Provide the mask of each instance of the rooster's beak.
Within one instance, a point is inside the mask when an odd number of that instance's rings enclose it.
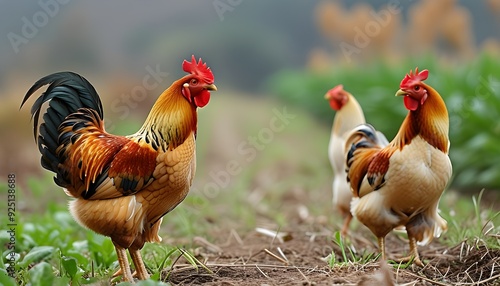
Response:
[[[401,89],[400,89],[396,92],[395,96],[406,96],[407,94],[407,92],[406,92]]]
[[[206,86],[205,87],[206,90],[217,91],[217,88],[215,84],[211,84]]]

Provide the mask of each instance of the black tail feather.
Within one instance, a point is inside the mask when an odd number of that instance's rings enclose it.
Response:
[[[72,72],[59,72],[44,77],[37,81],[28,91],[23,99],[21,108],[33,94],[44,85],[49,85],[45,91],[35,101],[31,109],[32,121],[33,119],[34,136],[37,141],[40,152],[42,154],[41,163],[43,167],[56,173],[62,171],[58,167],[61,159],[55,150],[60,146],[59,133],[59,127],[64,120],[71,114],[75,113],[81,108],[88,108],[96,111],[101,120],[103,116],[102,104],[98,94],[93,86],[84,77]],[[48,107],[43,115],[43,123],[38,126],[42,105],[48,101]]]

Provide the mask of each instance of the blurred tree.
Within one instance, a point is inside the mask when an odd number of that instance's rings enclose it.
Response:
[[[318,48],[313,48],[309,59],[317,62],[307,65],[312,68],[321,66],[318,62],[318,54],[326,60],[325,55],[329,53],[331,58],[330,62],[340,61],[349,63],[353,61],[359,63],[380,58],[388,60],[396,60],[408,55],[421,55],[433,52],[450,59],[470,59],[476,52],[476,44],[473,33],[471,12],[463,6],[459,5],[457,0],[445,0],[441,1],[425,0],[413,3],[407,10],[401,5],[388,4],[375,9],[366,2],[356,2],[349,7],[345,7],[341,1],[330,1],[324,0],[317,4],[314,14],[315,21],[320,34],[326,38],[333,50],[329,51],[323,49],[320,55]],[[408,14],[406,23],[402,22],[404,13]],[[490,6],[495,4],[494,0],[491,0]]]
[[[500,0],[486,0],[489,10],[497,15],[500,15]]]
[[[344,8],[338,1],[322,1],[317,6],[314,13],[317,27],[320,32],[328,41],[332,47],[331,57],[338,60],[349,63],[353,60],[359,62],[373,59],[380,56],[387,57],[391,57],[395,52],[395,44],[396,37],[400,32],[402,25],[402,20],[400,7],[395,7],[390,5],[382,6],[379,10],[375,10],[372,6],[366,3],[356,3],[350,8]],[[314,53],[318,56],[318,49],[313,49]],[[309,64],[310,67],[314,67],[318,64]],[[310,59],[319,59],[311,55]]]
[[[471,57],[475,52],[475,43],[472,30],[472,24],[470,12],[462,6],[458,6],[456,0],[445,0],[441,1],[423,0],[410,7],[407,32],[405,33],[407,46],[410,51],[414,54],[428,53],[430,51],[439,52],[443,55],[450,55],[460,59],[466,59]]]

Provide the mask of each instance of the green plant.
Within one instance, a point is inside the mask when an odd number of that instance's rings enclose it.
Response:
[[[363,252],[359,254],[355,251],[353,246],[345,240],[340,231],[335,232],[333,238],[333,242],[340,248],[341,258],[342,259],[338,259],[334,250],[327,258],[328,265],[331,267],[338,266],[344,266],[355,263],[360,264],[365,264],[369,262],[378,258],[374,253],[369,253]]]
[[[445,242],[450,246],[459,244],[465,242],[471,245],[479,241],[490,249],[500,249],[500,242],[499,238],[500,230],[500,211],[493,209],[493,206],[489,206],[483,201],[484,189],[477,196],[473,196],[471,200],[464,199],[458,200],[454,206],[442,214],[448,222],[448,231],[443,235],[446,239]]]

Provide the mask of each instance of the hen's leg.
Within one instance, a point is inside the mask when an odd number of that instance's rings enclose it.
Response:
[[[385,237],[378,237],[378,243],[380,252],[381,252],[383,262],[384,261],[386,261],[385,244]]]
[[[134,281],[131,273],[127,256],[126,249],[114,243],[117,254],[119,264],[123,275],[124,281],[132,282]]]
[[[345,237],[347,234],[349,227],[351,221],[353,217],[350,213],[345,217],[343,226],[341,230],[341,235]]]
[[[408,262],[412,260],[413,258],[413,263],[414,263],[419,266],[424,267],[424,265],[422,261],[420,259],[418,251],[416,239],[413,236],[409,235],[408,234],[410,250],[410,255],[406,257],[400,259],[401,262]]]
[[[137,276],[140,280],[144,280],[149,279],[149,275],[146,269],[142,259],[141,254],[139,249],[129,249],[130,254],[132,259],[134,263],[137,274]]]
[[[121,268],[120,268],[111,276],[114,277],[115,277],[123,275],[123,272]],[[137,277],[137,271],[135,271],[132,273],[132,277]]]

